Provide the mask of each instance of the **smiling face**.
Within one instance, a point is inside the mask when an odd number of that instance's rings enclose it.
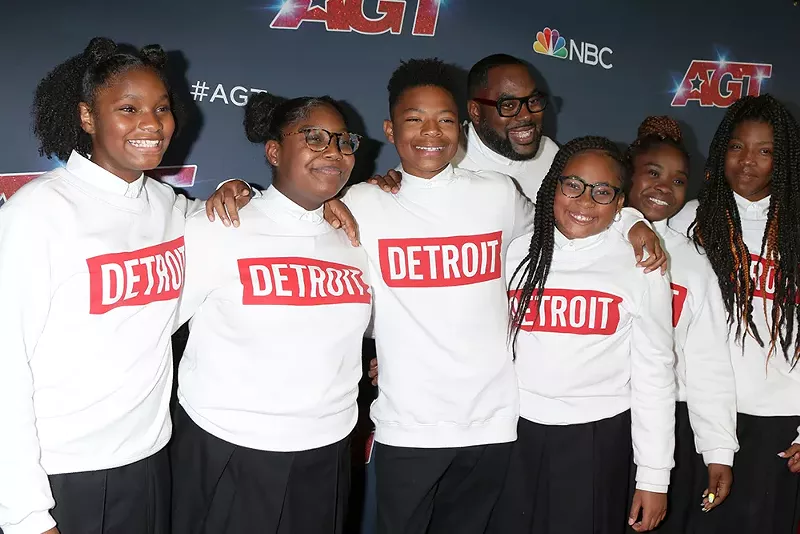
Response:
[[[647,220],[654,222],[669,219],[679,212],[686,201],[689,164],[684,154],[678,148],[662,142],[649,150],[637,154],[633,161],[633,167],[632,182],[628,199],[629,205],[644,214]]]
[[[591,188],[587,186],[581,195],[573,199],[563,193],[561,184],[557,184],[553,206],[556,227],[568,239],[584,238],[601,233],[611,225],[617,212],[621,210],[624,202],[624,196],[621,192],[608,204],[597,203],[591,196]],[[614,159],[602,151],[591,150],[575,154],[565,165],[562,175],[578,177],[587,184],[603,184],[619,188],[622,187],[620,166]]]
[[[384,131],[387,138],[395,146],[404,170],[415,176],[428,179],[434,177],[446,167],[455,156],[457,151],[460,132],[456,102],[451,93],[441,87],[433,86],[421,86],[408,89],[400,95],[391,111],[392,119],[384,122]]]
[[[79,106],[82,128],[92,137],[91,161],[129,183],[141,177],[142,172],[158,167],[168,147],[175,129],[175,122],[170,106],[168,90],[158,74],[152,68],[140,67],[122,73],[109,80],[108,84],[97,89],[92,107],[83,102]]]
[[[757,121],[743,121],[735,127],[728,145],[725,160],[725,176],[729,185],[736,193],[752,202],[758,201],[770,195],[774,148],[773,129],[769,123]]]
[[[327,147],[321,152],[310,150],[304,133],[297,133],[302,130],[316,128],[324,129],[332,133],[346,133],[347,129],[342,115],[334,108],[327,104],[321,104],[312,108],[306,117],[284,127],[282,131],[283,137],[281,141],[268,141],[266,145],[266,156],[277,171],[272,185],[288,198],[305,209],[311,211],[320,207],[323,203],[337,195],[349,178],[355,163],[354,155],[343,155],[339,149],[336,139],[332,138]]]
[[[542,135],[543,112],[531,113],[526,105],[522,106],[518,115],[514,117],[501,117],[495,107],[470,101],[468,105],[471,120],[480,138],[490,149],[507,158],[514,160],[523,160],[532,159],[538,152]],[[488,71],[488,79],[486,88],[480,91],[477,96],[490,100],[499,100],[510,97],[528,97],[537,91],[536,85],[528,69],[522,65],[505,65],[496,67]]]

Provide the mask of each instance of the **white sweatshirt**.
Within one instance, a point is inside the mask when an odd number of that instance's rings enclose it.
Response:
[[[581,424],[606,419],[631,409],[634,458],[637,467],[637,489],[665,493],[669,485],[670,471],[673,466],[674,434],[675,383],[669,278],[657,271],[646,274],[630,260],[631,249],[623,235],[611,227],[600,234],[583,239],[569,240],[555,228],[555,246],[549,275],[538,315],[529,308],[516,341],[516,369],[519,382],[521,417],[540,424],[551,425]],[[506,269],[510,290],[512,310],[518,305],[516,291],[521,273],[512,281],[512,275],[527,253],[532,233],[515,240],[509,248]]]
[[[736,434],[736,407],[735,384],[728,342],[728,330],[725,309],[716,276],[708,260],[687,238],[668,226],[665,220],[653,223],[669,256],[673,298],[672,302],[678,400],[687,404],[697,452],[702,455],[707,466],[711,463],[733,465],[734,453],[739,449]]]
[[[756,287],[754,296],[752,317],[766,346],[762,347],[751,337],[746,335],[743,343],[735,341],[735,325],[731,330],[729,341],[736,386],[737,412],[757,416],[800,416],[800,367],[791,371],[780,347],[767,362],[769,331],[766,319],[771,313],[775,286],[775,268],[765,259],[760,257],[762,241],[766,228],[770,196],[754,203],[734,193],[741,222],[743,239],[751,256],[750,273]],[[682,211],[668,223],[679,232],[685,233],[689,225],[694,219],[698,205],[697,201],[690,201]],[[800,427],[794,442],[800,443]]]
[[[130,185],[74,152],[65,167],[48,172],[21,188],[0,210],[0,338],[3,344],[0,360],[0,523],[6,534],[39,534],[56,525],[47,511],[54,505],[47,475],[98,470],[131,464],[160,450],[170,438],[171,426],[168,409],[172,378],[171,337],[177,303],[183,281],[183,234],[187,210],[203,203],[190,204],[168,186],[143,176]]]
[[[261,198],[254,199],[240,212],[241,228],[233,229],[208,221],[203,212],[187,220],[186,234],[187,266],[185,286],[179,309],[179,324],[192,317],[189,338],[179,369],[178,400],[196,424],[218,438],[248,448],[273,451],[300,451],[329,445],[346,437],[355,425],[358,413],[356,402],[361,371],[361,352],[363,335],[371,316],[371,295],[366,277],[367,261],[362,248],[353,248],[343,232],[335,230],[323,220],[322,209],[306,211],[271,186]]]
[[[394,446],[426,448],[460,447],[513,441],[516,437],[518,395],[510,350],[507,345],[507,304],[502,264],[508,242],[525,232],[532,221],[533,205],[518,192],[510,178],[491,172],[474,172],[449,166],[432,179],[423,179],[404,173],[399,194],[388,194],[373,185],[361,184],[350,187],[343,199],[359,223],[361,242],[368,256],[374,295],[374,332],[380,369],[379,394],[371,409],[378,442]]]
[[[460,447],[516,440],[518,398],[510,348],[507,343],[508,308],[503,264],[508,243],[533,228],[533,204],[520,193],[510,177],[490,171],[476,172],[449,166],[432,179],[423,179],[404,172],[400,192],[393,196],[370,184],[353,185],[343,198],[359,225],[362,243],[368,256],[375,305],[373,323],[380,369],[379,394],[371,409],[378,442],[394,446],[426,448]],[[637,211],[626,208],[618,225],[625,234],[643,217]],[[627,262],[635,264],[629,243]]]
[[[559,149],[558,145],[546,136],[542,136],[539,149],[534,158],[526,160],[512,160],[499,154],[484,144],[471,122],[467,122],[462,129],[462,141],[459,146],[458,152],[453,161],[453,165],[459,168],[475,171],[495,171],[512,177],[527,197],[535,202],[538,191]]]

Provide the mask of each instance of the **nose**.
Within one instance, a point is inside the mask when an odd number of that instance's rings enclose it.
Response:
[[[432,119],[427,119],[423,124],[421,132],[424,135],[434,137],[438,137],[442,135],[442,131],[438,120]]]
[[[587,186],[584,190],[582,194],[574,199],[579,205],[587,207],[591,206],[595,203],[591,195],[592,189]]]
[[[329,159],[337,161],[343,159],[343,155],[339,146],[339,138],[333,135],[327,147],[323,152],[323,156],[327,159]]]
[[[139,129],[150,132],[160,132],[163,128],[163,123],[159,117],[155,112],[151,111],[149,112],[145,112],[140,116]]]

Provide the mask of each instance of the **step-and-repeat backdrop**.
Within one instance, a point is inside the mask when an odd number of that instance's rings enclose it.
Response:
[[[261,148],[246,141],[242,127],[243,107],[249,95],[262,90],[285,96],[328,94],[345,102],[352,128],[368,138],[358,155],[354,181],[397,165],[395,152],[382,136],[382,120],[388,116],[386,82],[401,59],[436,56],[463,68],[464,80],[471,64],[490,53],[505,52],[531,62],[540,88],[552,96],[545,123],[546,134],[561,143],[579,135],[601,134],[621,143],[631,142],[642,119],[648,115],[671,115],[681,122],[695,171],[699,170],[710,140],[727,106],[741,96],[771,93],[785,102],[800,118],[800,69],[796,58],[800,45],[800,8],[791,0],[763,0],[755,4],[717,0],[656,2],[569,0],[542,3],[523,0],[232,0],[167,1],[147,4],[102,0],[76,2],[33,0],[4,6],[0,18],[0,64],[2,95],[0,102],[0,204],[31,178],[61,163],[39,157],[31,130],[30,109],[35,84],[57,63],[82,50],[93,35],[141,46],[157,42],[169,51],[173,82],[189,105],[192,116],[190,128],[174,142],[162,167],[152,174],[199,198],[206,198],[220,180],[235,176],[265,187],[271,181]],[[372,502],[357,474],[355,499],[358,517],[364,511],[364,532],[373,532]],[[702,177],[695,172],[694,192]],[[366,398],[373,392],[370,387],[362,388]]]

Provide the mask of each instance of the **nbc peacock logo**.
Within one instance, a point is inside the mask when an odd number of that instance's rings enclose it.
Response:
[[[599,65],[607,70],[613,67],[610,56],[614,53],[610,47],[601,46],[588,42],[576,41],[572,39],[567,40],[557,29],[546,27],[541,31],[537,32],[536,39],[533,45],[533,49],[536,53],[561,59],[575,60],[583,64],[593,66]]]
[[[536,41],[533,46],[533,50],[537,53],[565,59],[568,57],[565,38],[561,36],[558,30],[545,27],[543,30],[538,32],[536,37]]]

